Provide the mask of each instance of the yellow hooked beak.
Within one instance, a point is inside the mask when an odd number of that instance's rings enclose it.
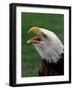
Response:
[[[33,27],[29,29],[28,33],[32,32],[37,34],[38,35],[30,39],[26,42],[28,44],[32,42],[36,42],[36,43],[40,41],[41,40],[40,35],[40,28],[36,27]]]
[[[40,31],[38,27],[33,27],[29,29],[28,33],[32,32],[35,33],[39,33],[39,31]]]

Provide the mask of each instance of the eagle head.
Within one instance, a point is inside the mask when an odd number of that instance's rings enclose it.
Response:
[[[38,52],[41,57],[42,58],[46,60],[47,61],[49,61],[49,63],[57,63],[57,62],[60,58],[61,54],[64,53],[64,47],[61,41],[56,35],[55,33],[49,30],[42,28],[37,27],[33,27],[31,28],[30,28],[28,32],[32,32],[36,34],[36,36],[28,40],[27,43],[32,43],[35,48]]]

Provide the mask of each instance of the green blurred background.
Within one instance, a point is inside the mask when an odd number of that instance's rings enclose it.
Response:
[[[32,44],[27,44],[26,41],[35,35],[32,33],[29,34],[27,33],[30,28],[34,26],[35,26],[47,29],[54,32],[60,39],[62,42],[63,44],[64,42],[64,33],[63,35],[64,31],[64,15],[62,14],[51,14],[37,13],[30,13],[22,12],[21,15],[21,26],[22,34],[21,32],[22,36],[21,34],[22,38],[22,47],[21,51],[22,49],[21,53],[22,57],[21,73],[22,77],[25,77],[38,76],[38,68],[41,62],[41,58],[38,53],[35,49]]]

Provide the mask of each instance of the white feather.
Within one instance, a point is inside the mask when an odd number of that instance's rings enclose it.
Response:
[[[60,40],[56,35],[56,34],[52,32],[42,28],[40,28],[40,31],[46,35],[47,35],[48,39],[42,38],[43,40],[38,43],[33,43],[34,46],[39,53],[41,57],[45,59],[51,63],[52,62],[56,63],[59,59],[61,54],[62,53],[63,53],[64,46],[63,45]]]

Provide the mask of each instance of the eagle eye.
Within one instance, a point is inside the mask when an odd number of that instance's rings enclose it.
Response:
[[[43,33],[42,34],[44,38],[47,38],[47,35]]]

